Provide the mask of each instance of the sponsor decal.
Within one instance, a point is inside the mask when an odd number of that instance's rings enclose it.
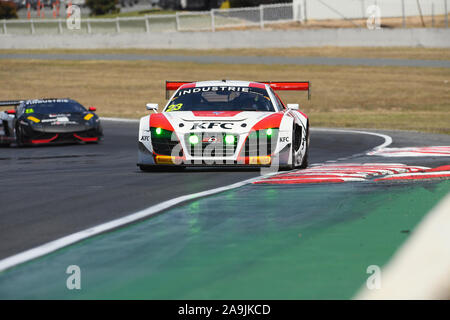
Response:
[[[207,137],[209,136],[205,136],[204,138],[203,136],[202,142],[213,143],[215,143],[222,142],[220,138],[220,137],[213,136]]]
[[[50,103],[67,103],[70,101],[67,99],[36,99],[34,100],[30,100],[25,102],[25,105],[37,104]]]
[[[220,91],[225,92],[223,91],[242,92],[249,92],[249,88],[247,87],[227,86],[209,86],[207,87],[199,87],[187,89],[182,89],[178,92],[177,96],[182,96],[186,94],[187,94],[212,91]]]
[[[70,114],[49,114],[49,117],[54,117],[52,118],[57,117],[69,117],[72,115]]]
[[[148,141],[146,142],[150,141],[150,136],[142,136],[140,140],[140,141],[144,142]]]
[[[50,125],[75,125],[79,123],[75,121],[56,121],[58,120],[51,122]]]
[[[181,109],[183,105],[183,103],[179,103],[177,104],[173,104],[169,105],[165,111],[166,112],[168,112],[177,111]]]
[[[284,142],[288,143],[289,141],[289,137],[280,137],[280,142]]]
[[[198,122],[194,123],[190,130],[203,129],[203,130],[220,128],[222,129],[226,129],[228,130],[233,129],[234,123],[230,122],[201,122],[197,123]]]

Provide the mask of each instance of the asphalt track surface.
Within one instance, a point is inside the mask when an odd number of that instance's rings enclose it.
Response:
[[[100,60],[111,61],[115,60],[120,61],[152,61],[175,62],[190,62],[210,64],[218,63],[229,64],[264,64],[269,65],[273,64],[290,65],[331,65],[354,66],[372,66],[376,67],[385,66],[416,67],[427,67],[450,68],[450,61],[446,60],[430,60],[408,59],[368,58],[317,57],[290,57],[268,56],[226,56],[204,55],[150,55],[128,54],[42,54],[35,53],[25,54],[5,54],[1,53],[0,59],[27,59],[50,60]]]
[[[3,190],[0,196],[0,259],[2,259],[78,231],[101,224],[170,199],[239,182],[259,175],[260,171],[256,169],[191,168],[181,172],[167,172],[145,173],[136,168],[138,123],[133,123],[103,121],[105,139],[98,145],[77,145],[41,146],[23,148],[7,147],[0,148],[0,174]],[[312,131],[311,136],[310,163],[320,163],[365,152],[383,143],[384,139],[378,136],[334,131]]]
[[[0,298],[5,299],[162,299],[281,299],[349,299],[367,279],[366,268],[370,264],[384,265],[422,218],[449,190],[449,181],[434,181],[391,183],[362,182],[335,184],[293,185],[264,185],[250,184],[211,196],[198,199],[168,209],[149,219],[75,244],[2,273],[0,279]],[[153,187],[161,174],[139,172],[132,168],[135,124],[106,122],[107,139],[99,146],[81,145],[0,150],[17,151],[0,161],[16,160],[18,166],[23,167],[32,158],[37,169],[54,165],[56,175],[67,175],[65,185],[59,179],[50,188],[59,196],[59,191],[76,190],[65,197],[74,202],[65,210],[53,210],[40,233],[53,229],[52,221],[63,218],[71,224],[74,213],[89,209],[89,213],[80,218],[89,223],[91,218],[101,213],[102,206],[112,198],[118,198],[109,208],[110,214],[102,213],[105,220],[135,212],[118,212],[113,204],[134,207],[132,196],[146,206],[158,200],[146,196],[151,192],[164,195],[174,186],[186,184],[193,193],[210,184],[218,186],[226,175],[231,181],[238,181],[260,173],[246,170],[193,170],[165,174],[170,185],[160,182],[161,188]],[[326,162],[338,165],[344,163],[402,163],[435,167],[448,164],[448,157],[418,157],[386,158],[366,155],[365,151],[385,142],[383,138],[361,133],[312,128],[312,163]],[[450,145],[450,136],[386,130],[378,132],[392,137],[393,143],[388,147]],[[66,267],[75,263],[83,269],[83,289],[76,293],[66,289]],[[14,214],[25,221],[33,221],[31,217],[41,218],[43,209],[30,210],[24,205]],[[106,169],[93,161],[68,162],[71,157],[75,159],[102,157],[98,162],[110,158],[112,168]],[[79,192],[80,187],[86,188],[103,186],[92,199]],[[10,231],[11,239],[27,237],[22,229]],[[73,169],[61,170],[58,163],[65,164],[72,163]],[[33,192],[25,179],[24,196]],[[103,177],[110,174],[117,188]],[[33,229],[31,237],[43,236]],[[67,202],[63,195],[54,202]],[[86,182],[82,182],[87,175],[93,177]],[[41,174],[50,175],[47,167]],[[86,173],[88,165],[95,170]],[[43,204],[54,200],[41,199]],[[31,200],[39,204],[37,196]],[[175,189],[174,197],[181,193]],[[31,180],[38,180],[39,173]],[[122,140],[116,144],[112,139]]]

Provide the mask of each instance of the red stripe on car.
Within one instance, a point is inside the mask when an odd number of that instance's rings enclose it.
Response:
[[[283,117],[283,113],[279,112],[280,113],[275,113],[268,116],[263,119],[257,123],[253,126],[252,130],[260,130],[270,128],[279,128],[281,121]]]
[[[250,82],[249,87],[254,88],[258,88],[265,89],[265,84],[259,83],[251,83]]]
[[[89,142],[98,141],[99,138],[97,137],[82,137],[76,134],[73,134],[76,138],[82,141]]]
[[[54,140],[58,137],[58,134],[55,135],[55,136],[49,139],[41,139],[31,140],[31,143],[34,144],[39,144],[48,143]]]
[[[151,114],[150,117],[150,127],[153,127],[157,128],[157,127],[161,128],[165,130],[174,131],[173,127],[164,115],[160,113],[156,114]]]
[[[180,89],[194,88],[196,87],[196,83],[187,83],[189,84],[185,84],[180,87]]]

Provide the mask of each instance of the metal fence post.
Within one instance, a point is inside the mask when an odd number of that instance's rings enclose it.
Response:
[[[175,15],[176,21],[176,31],[180,31],[180,25],[179,16],[179,12],[177,11]]]
[[[117,33],[120,33],[120,28],[119,17],[116,17],[116,29]]]
[[[448,13],[447,4],[447,0],[444,0],[445,16],[445,25],[447,29],[448,27]]]
[[[6,20],[3,20],[3,32],[6,36],[7,32]]]
[[[308,21],[307,18],[307,0],[304,0],[304,6],[303,4],[304,14],[304,22],[306,23]]]
[[[87,20],[86,18],[87,26],[87,33],[90,34],[91,34],[92,30],[91,29],[91,25],[89,17]]]
[[[146,15],[144,17],[145,21],[146,33],[150,33],[150,30],[149,17],[150,16]]]
[[[264,29],[264,6],[262,5],[259,6],[260,16],[260,28],[263,29]]]
[[[63,32],[62,24],[62,20],[60,17],[58,20],[58,28],[59,34],[62,34]]]
[[[366,12],[365,8],[365,5],[364,0],[361,0],[361,11],[362,9],[361,14],[361,19],[364,20],[365,18],[365,10]]]
[[[405,5],[404,0],[401,0],[402,12],[402,27],[405,28],[406,28],[406,22],[405,9]]]
[[[211,15],[211,31],[214,32],[215,32],[215,9],[211,9],[210,13]]]
[[[295,22],[299,22],[303,23],[304,22],[303,19],[302,14],[303,16],[302,9],[302,4],[300,4],[304,1],[297,0],[293,0],[292,5],[292,21]]]
[[[32,19],[31,18],[30,23],[31,34],[35,34],[35,32],[34,23]]]
[[[431,12],[432,20],[431,25],[432,23],[432,28],[436,27],[435,26],[435,22],[434,11],[434,4],[432,1],[431,6]]]

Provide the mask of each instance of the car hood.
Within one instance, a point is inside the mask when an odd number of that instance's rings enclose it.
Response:
[[[48,132],[64,132],[81,131],[88,130],[96,125],[93,121],[88,122],[83,118],[89,113],[64,113],[44,114],[40,114],[35,113],[31,114],[25,114],[23,118],[27,118],[31,116],[41,120],[37,123],[29,122],[33,125],[33,129],[37,131]]]

